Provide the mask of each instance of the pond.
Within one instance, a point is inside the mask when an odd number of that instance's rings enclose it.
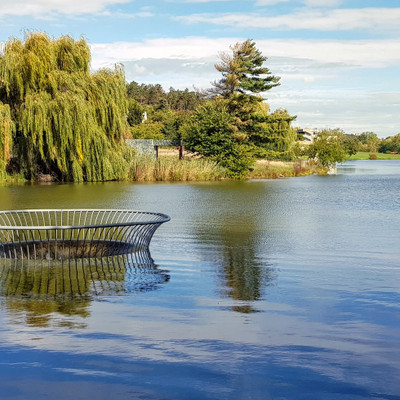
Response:
[[[55,295],[51,290],[25,293],[16,266],[11,272],[0,269],[0,399],[175,399],[400,399],[400,161],[352,161],[339,166],[337,175],[240,182],[135,184],[114,182],[94,184],[35,185],[0,187],[0,209],[45,208],[119,208],[163,212],[172,218],[155,232],[150,248],[153,261],[137,266],[134,261],[119,275],[96,265],[99,274],[97,282],[83,282],[80,273],[60,280],[82,284],[82,295],[72,296],[65,283],[61,292]],[[68,271],[94,267],[72,265]]]

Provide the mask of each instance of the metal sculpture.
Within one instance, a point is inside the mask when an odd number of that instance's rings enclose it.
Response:
[[[155,231],[161,224],[170,220],[169,216],[160,213],[126,210],[87,209],[48,209],[44,210],[20,210],[0,211],[0,257],[15,259],[50,260],[57,260],[83,258],[95,258],[127,254],[135,252],[148,250],[151,239]]]

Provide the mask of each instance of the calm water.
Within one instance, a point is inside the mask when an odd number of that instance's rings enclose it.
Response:
[[[111,290],[92,290],[86,297],[51,297],[38,294],[0,296],[0,399],[7,399],[224,399],[400,399],[400,161],[360,161],[343,164],[336,176],[263,181],[184,184],[130,184],[120,183],[0,187],[0,209],[25,208],[126,208],[165,212],[173,219],[157,231],[150,246],[155,265],[130,267],[123,281],[113,282],[112,276],[99,283]],[[12,285],[3,275],[2,288]]]

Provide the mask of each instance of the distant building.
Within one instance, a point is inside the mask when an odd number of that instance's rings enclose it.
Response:
[[[318,130],[316,129],[311,129],[307,128],[303,129],[304,128],[301,128],[297,129],[297,134],[299,134],[303,135],[304,141],[309,142],[313,142],[316,137],[318,133]]]

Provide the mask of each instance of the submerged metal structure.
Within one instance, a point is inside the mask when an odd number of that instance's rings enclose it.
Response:
[[[135,292],[144,292],[156,290],[169,280],[169,275],[167,271],[158,268],[155,264],[148,251],[138,251],[136,252],[122,255],[97,258],[81,258],[54,260],[4,259],[0,260],[0,296],[11,297],[18,297],[31,300],[53,300],[64,301],[68,299],[80,298],[89,299],[95,296],[123,294]]]
[[[0,257],[16,259],[40,259],[53,260],[102,257],[120,255],[148,249],[153,234],[161,224],[171,219],[165,214],[150,212],[127,210],[87,209],[47,209],[45,210],[20,210],[0,211]]]
[[[56,299],[63,301],[67,298],[84,297],[141,291],[154,290],[169,280],[168,272],[158,269],[150,255],[149,246],[153,234],[161,224],[170,220],[166,214],[128,210],[84,209],[48,209],[46,210],[20,210],[0,211],[0,296],[17,296],[27,299]]]

